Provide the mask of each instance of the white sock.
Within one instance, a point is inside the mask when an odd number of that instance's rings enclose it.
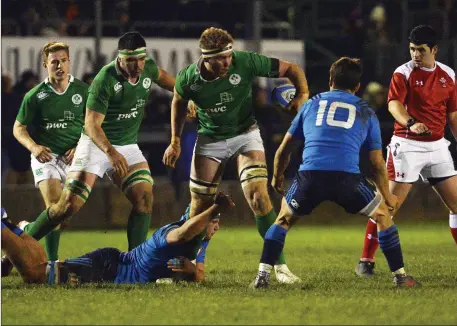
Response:
[[[259,272],[263,272],[270,273],[273,266],[268,264],[260,263],[259,266]]]
[[[457,214],[454,214],[450,213],[449,218],[449,224],[450,228],[457,228]]]
[[[393,272],[393,274],[406,274],[405,269],[403,268],[401,268]]]

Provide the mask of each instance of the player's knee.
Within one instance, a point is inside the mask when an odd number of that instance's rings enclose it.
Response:
[[[152,191],[144,191],[132,198],[131,201],[133,208],[136,212],[150,214],[152,213],[153,199],[153,195]]]
[[[250,206],[256,215],[264,215],[268,209],[270,204],[270,201],[267,194],[261,191],[257,190],[256,190],[251,193],[250,194],[248,201]]]

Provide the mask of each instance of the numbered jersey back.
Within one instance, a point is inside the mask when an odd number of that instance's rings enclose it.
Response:
[[[359,166],[359,155],[362,145],[368,150],[381,149],[382,145],[379,123],[374,112],[365,101],[346,91],[334,90],[329,92],[321,93],[306,102],[292,123],[289,131],[294,137],[305,141],[302,163],[299,170],[321,170],[344,171],[354,173],[360,173]]]

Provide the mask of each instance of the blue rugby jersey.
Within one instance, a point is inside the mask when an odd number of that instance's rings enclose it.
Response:
[[[305,103],[293,121],[288,131],[293,137],[304,141],[304,148],[302,156],[302,161],[299,171],[317,170],[343,171],[353,173],[360,173],[359,164],[359,154],[362,147],[369,151],[383,148],[379,123],[375,113],[364,100],[348,92],[340,90],[334,90],[316,95]]]

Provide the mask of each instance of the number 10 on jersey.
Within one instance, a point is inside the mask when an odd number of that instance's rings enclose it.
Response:
[[[356,116],[356,107],[352,104],[341,102],[336,101],[331,103],[328,110],[326,120],[326,124],[330,126],[339,127],[347,129],[350,129],[354,124]],[[319,103],[319,108],[317,113],[316,122],[315,126],[322,126],[324,120],[324,116],[326,112],[328,105],[328,100],[320,100]],[[346,121],[339,120],[335,120],[335,114],[337,109],[341,109],[348,110],[348,116]]]

